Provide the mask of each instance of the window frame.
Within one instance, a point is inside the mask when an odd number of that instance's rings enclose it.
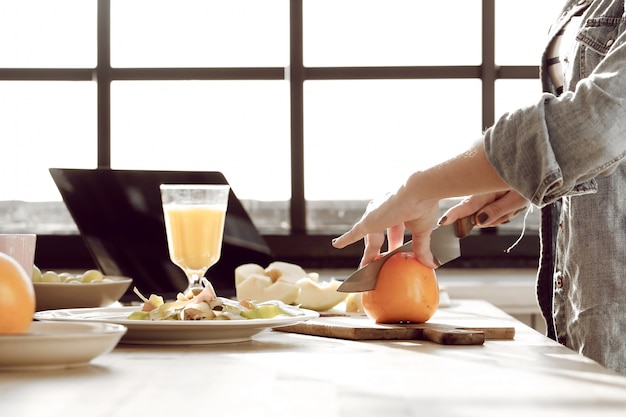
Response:
[[[111,81],[127,80],[289,80],[290,90],[291,197],[289,207],[290,233],[283,235],[264,235],[276,258],[299,263],[310,268],[351,268],[358,264],[363,248],[362,244],[356,244],[341,251],[332,248],[330,241],[333,236],[308,232],[306,222],[306,202],[304,192],[304,170],[303,87],[306,80],[421,79],[478,79],[482,81],[482,127],[486,128],[494,123],[495,103],[495,82],[499,79],[537,79],[538,66],[497,66],[495,62],[495,0],[482,0],[482,64],[473,66],[397,66],[365,67],[305,67],[303,63],[303,0],[289,0],[290,38],[289,67],[203,68],[111,68],[110,27],[111,0],[97,0],[97,66],[93,68],[52,69],[40,68],[0,68],[0,80],[95,81],[97,85],[97,168],[111,168]],[[539,249],[538,233],[531,230],[511,254],[506,254],[502,251],[518,238],[515,232],[490,229],[476,232],[462,242],[463,257],[448,265],[455,267],[533,267],[537,264]],[[51,268],[64,267],[93,267],[93,261],[78,236],[39,236],[36,260],[38,265]]]

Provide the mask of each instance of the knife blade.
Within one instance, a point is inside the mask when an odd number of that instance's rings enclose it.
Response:
[[[449,225],[436,227],[432,232],[430,246],[431,251],[441,266],[442,265],[460,256],[460,240],[468,235],[476,224],[475,218],[475,214],[457,220],[455,223]],[[342,292],[360,292],[372,290],[375,288],[379,272],[386,260],[392,255],[399,252],[407,252],[412,251],[412,241],[408,241],[407,243],[360,268],[352,274],[338,287],[337,291]]]

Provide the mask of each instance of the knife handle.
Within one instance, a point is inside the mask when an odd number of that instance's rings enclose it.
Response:
[[[455,235],[459,238],[463,238],[468,236],[477,223],[475,219],[476,214],[473,214],[459,219],[454,223],[455,227]],[[393,254],[397,252],[407,252],[412,251],[412,241],[410,240],[404,244],[400,247],[386,254],[385,257]]]
[[[463,238],[470,234],[471,231],[474,227],[476,225],[475,214],[468,216],[457,220],[455,224],[456,224],[456,229],[455,233],[458,238]]]

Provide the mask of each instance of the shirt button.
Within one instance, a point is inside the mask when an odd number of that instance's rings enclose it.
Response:
[[[614,40],[613,39],[609,39],[606,43],[605,46],[610,47],[614,42]]]
[[[558,288],[562,288],[563,286],[563,279],[560,277],[559,276],[556,280],[556,287]]]

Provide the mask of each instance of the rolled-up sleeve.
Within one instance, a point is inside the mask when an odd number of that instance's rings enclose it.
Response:
[[[608,55],[590,76],[581,80],[573,92],[567,92],[558,97],[545,93],[535,104],[503,115],[484,135],[484,147],[491,164],[506,182],[536,205],[543,206],[563,196],[592,192],[596,189],[595,177],[610,174],[626,155],[626,64],[626,45],[622,44]]]

